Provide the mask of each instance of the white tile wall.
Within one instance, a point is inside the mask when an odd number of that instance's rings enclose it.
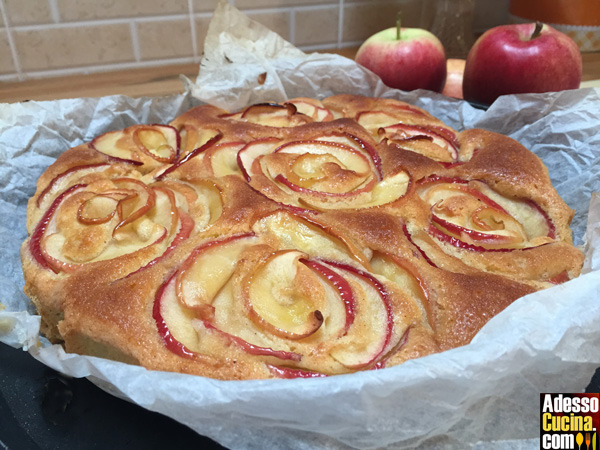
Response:
[[[0,82],[173,64],[198,63],[201,57],[204,37],[217,0],[0,0]],[[402,11],[404,26],[427,27],[435,10],[435,0],[228,0],[253,19],[262,23],[305,51],[358,46],[368,36],[382,29],[394,26],[396,11]],[[477,0],[481,17],[489,24],[506,14],[508,0]]]

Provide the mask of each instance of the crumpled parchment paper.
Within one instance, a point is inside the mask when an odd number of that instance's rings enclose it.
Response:
[[[260,449],[273,448],[375,448],[380,447],[477,448],[502,445],[503,449],[536,446],[539,435],[539,392],[581,392],[600,363],[600,198],[592,193],[600,190],[600,89],[586,89],[556,93],[500,97],[485,113],[465,102],[422,91],[407,93],[386,88],[376,76],[346,59],[332,55],[306,55],[221,0],[211,23],[197,80],[185,80],[189,94],[162,98],[133,99],[121,96],[0,105],[0,252],[4,267],[0,274],[1,301],[7,308],[0,312],[0,341],[28,350],[31,355],[54,369],[76,377],[86,377],[110,393],[166,415],[230,448]],[[96,135],[136,123],[167,122],[193,105],[208,102],[233,110],[251,103],[301,96],[323,97],[344,92],[397,98],[421,106],[459,130],[476,126],[512,136],[539,155],[545,162],[559,193],[576,212],[573,226],[575,242],[587,251],[584,274],[573,281],[521,298],[486,325],[469,345],[382,370],[319,379],[222,381],[180,374],[157,372],[97,358],[68,354],[39,336],[39,320],[24,294],[18,247],[25,238],[25,206],[34,191],[37,178],[61,152]],[[267,73],[264,85],[258,82],[261,73]]]

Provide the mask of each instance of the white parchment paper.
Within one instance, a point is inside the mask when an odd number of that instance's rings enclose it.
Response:
[[[198,79],[186,81],[189,93],[181,96],[135,99],[120,96],[0,105],[0,251],[4,270],[0,271],[0,300],[7,308],[0,312],[0,342],[23,348],[50,367],[75,377],[87,377],[106,391],[178,420],[229,448],[261,449],[453,447],[502,445],[506,448],[539,445],[539,392],[581,392],[600,363],[600,198],[592,193],[600,190],[600,89],[585,89],[558,93],[501,97],[485,112],[463,102],[425,91],[406,93],[386,88],[374,75],[349,60],[333,55],[306,55],[221,0],[211,23]],[[383,370],[319,379],[224,382],[195,376],[157,372],[97,358],[68,354],[39,337],[39,320],[22,291],[23,283],[19,255],[20,243],[26,238],[25,211],[27,199],[34,194],[37,178],[61,152],[96,135],[136,123],[167,122],[196,104],[206,101],[231,110],[265,100],[278,101],[297,96],[325,97],[339,92],[392,97],[421,106],[459,130],[478,126],[512,136],[544,159],[559,193],[576,212],[573,226],[575,242],[587,251],[584,275],[568,283],[521,298],[486,325],[469,345]],[[264,84],[258,82],[261,73],[267,74]]]

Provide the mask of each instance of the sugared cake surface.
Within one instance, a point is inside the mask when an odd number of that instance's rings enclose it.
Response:
[[[314,377],[382,368],[468,343],[485,323],[519,297],[577,277],[584,257],[572,244],[569,224],[573,213],[554,191],[543,163],[536,156],[510,138],[483,130],[455,131],[424,110],[396,100],[341,95],[319,100],[300,98],[281,104],[256,104],[234,113],[205,105],[190,110],[166,125],[138,125],[100,135],[89,143],[67,150],[39,179],[36,193],[28,204],[28,238],[21,248],[26,291],[42,316],[42,331],[51,341],[63,343],[67,351],[115,359],[154,369],[197,374],[222,379]]]

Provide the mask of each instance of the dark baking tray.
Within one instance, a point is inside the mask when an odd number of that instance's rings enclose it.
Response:
[[[225,449],[208,438],[201,436],[185,426],[163,415],[146,410],[136,405],[117,398],[103,391],[87,380],[66,377],[40,363],[26,352],[0,343],[0,449],[21,450],[77,449],[155,449],[159,450],[182,448]]]

